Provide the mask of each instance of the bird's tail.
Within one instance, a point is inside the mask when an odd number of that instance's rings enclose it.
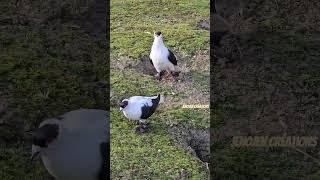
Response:
[[[157,98],[159,98],[159,104],[162,103],[164,103],[164,96],[160,94],[159,95],[158,93]]]

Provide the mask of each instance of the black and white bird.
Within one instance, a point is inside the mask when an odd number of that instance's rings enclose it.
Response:
[[[38,129],[33,132],[32,159],[34,159],[38,156],[40,156],[44,165],[50,174],[58,180],[104,180],[110,177],[109,167],[107,165],[109,157],[108,152],[110,151],[109,130],[108,125],[109,117],[109,113],[103,110],[87,109],[81,109],[79,110],[71,111],[59,117],[45,120],[40,124]]]
[[[139,131],[144,131],[146,127],[147,127],[145,123],[147,118],[149,118],[155,111],[160,103],[163,103],[164,99],[163,95],[158,94],[160,95],[148,97],[150,96],[133,96],[127,99],[123,99],[121,103],[119,104],[120,108],[124,115],[126,117],[130,120],[135,120],[136,122],[137,120],[140,125],[138,128]]]
[[[160,31],[154,33],[154,39],[151,50],[150,55],[150,60],[151,64],[156,68],[157,73],[156,77],[160,82],[165,71],[169,72],[175,79],[179,74],[181,72],[178,66],[177,65],[177,61],[175,55],[164,45],[163,38],[163,37]]]

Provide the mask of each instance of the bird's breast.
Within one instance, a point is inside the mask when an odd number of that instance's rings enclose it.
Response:
[[[75,138],[64,138],[65,142],[63,142],[56,147],[49,150],[41,156],[43,163],[48,171],[55,177],[60,180],[71,180],[75,179],[80,180],[93,180],[97,177],[101,164],[102,158],[99,149],[99,142],[94,141],[87,135],[85,135],[89,138],[79,136],[81,137],[75,140]]]
[[[151,58],[153,62],[156,61],[165,61],[167,59],[168,55],[167,50],[163,48],[152,48],[152,50],[150,54],[150,58]]]
[[[134,120],[138,120],[140,119],[141,111],[141,106],[138,104],[136,104],[136,105],[128,107],[123,111],[124,115],[129,119]]]

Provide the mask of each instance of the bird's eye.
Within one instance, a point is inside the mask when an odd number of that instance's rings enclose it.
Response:
[[[46,144],[50,144],[54,139],[55,138],[49,138],[48,137],[47,142]]]
[[[34,139],[33,142],[33,144],[41,147],[47,147],[47,143],[48,145],[47,141],[46,141],[43,139]]]

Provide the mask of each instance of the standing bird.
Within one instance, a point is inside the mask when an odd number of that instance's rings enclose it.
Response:
[[[81,109],[79,110],[71,111],[57,118],[48,119],[39,124],[39,128],[33,133],[32,160],[39,156],[40,156],[44,165],[50,174],[58,180],[104,180],[110,177],[109,167],[107,167],[109,156],[110,147],[108,121],[109,123],[109,113],[103,110],[85,109]]]
[[[150,117],[155,111],[160,103],[163,103],[164,99],[164,97],[159,94],[160,95],[148,97],[146,96],[133,96],[128,99],[124,99],[119,105],[120,106],[120,110],[124,112],[123,113],[129,120],[133,120],[138,121],[139,125],[140,125],[136,130],[141,132],[145,132],[147,128],[146,124],[145,123],[146,119]]]
[[[163,37],[160,31],[154,33],[154,41],[151,50],[150,56],[149,56],[151,60],[150,59],[151,64],[156,68],[157,73],[156,77],[160,82],[165,71],[169,72],[176,79],[179,75],[180,71],[177,65],[177,61],[175,55],[164,45],[163,38]]]

